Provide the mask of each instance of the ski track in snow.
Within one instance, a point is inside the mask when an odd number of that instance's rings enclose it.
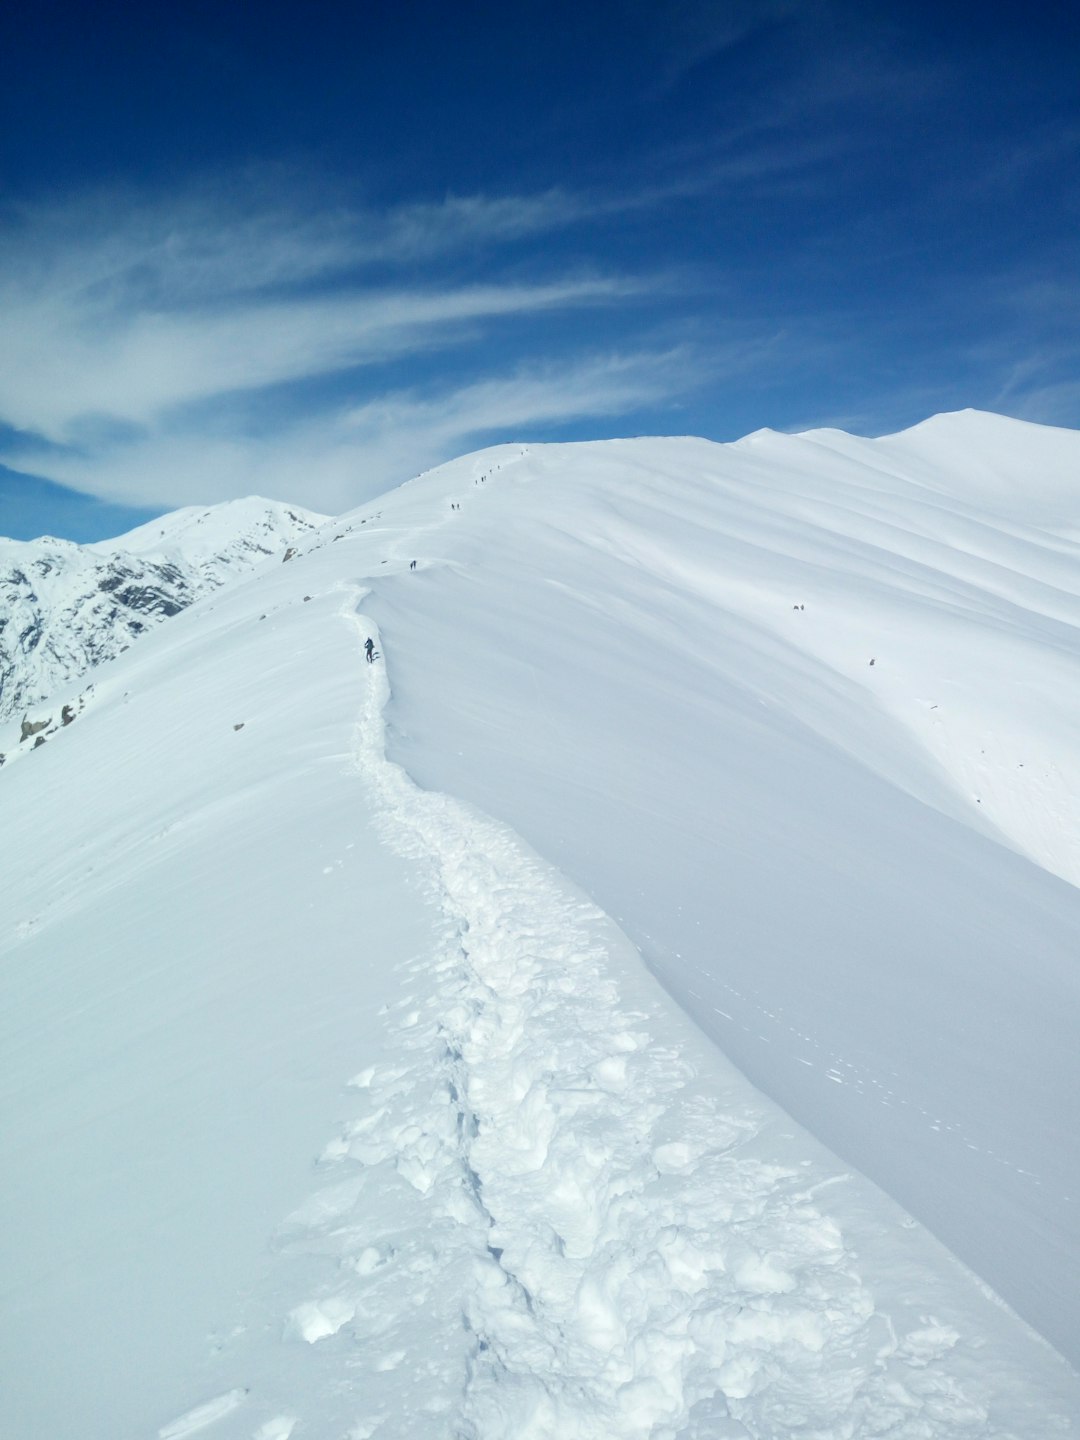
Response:
[[[413,962],[416,991],[386,1016],[393,1060],[368,1067],[350,1082],[364,1108],[327,1147],[321,1163],[331,1182],[286,1223],[281,1248],[334,1261],[324,1289],[297,1302],[285,1322],[286,1339],[315,1345],[345,1341],[339,1413],[350,1412],[350,1440],[446,1435],[459,1440],[734,1440],[738,1437],[888,1437],[892,1440],[1004,1435],[951,1363],[966,1348],[955,1330],[927,1315],[903,1334],[878,1310],[836,1222],[819,1208],[805,1169],[773,1161],[758,1140],[766,1119],[748,1100],[727,1112],[678,1054],[651,1038],[648,1016],[625,1006],[612,975],[612,951],[628,944],[605,914],[576,895],[508,831],[445,795],[422,791],[385,754],[382,708],[389,693],[384,668],[373,665],[356,733],[355,768],[373,795],[386,843],[416,863],[446,922],[440,954]],[[359,586],[341,610],[362,637],[377,630],[358,613]],[[305,1433],[302,1416],[271,1422],[272,1433]],[[432,1326],[458,1343],[431,1345]],[[428,1341],[417,1354],[417,1318]]]

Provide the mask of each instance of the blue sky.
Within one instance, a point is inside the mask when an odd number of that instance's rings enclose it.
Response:
[[[975,406],[1054,424],[1080,426],[1080,22],[1075,7],[698,0],[444,4],[74,5],[7,6],[0,37],[0,533],[100,538],[161,510],[257,492],[337,513],[439,461],[490,442],[678,432],[730,440],[755,429],[838,425],[867,435],[899,429],[938,411]]]

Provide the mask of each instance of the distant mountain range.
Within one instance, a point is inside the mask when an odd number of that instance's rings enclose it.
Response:
[[[29,542],[0,539],[0,722],[16,716],[96,666],[124,651],[134,640],[210,591],[279,556],[324,522],[325,517],[295,506],[252,497],[207,508],[189,506],[110,541],[82,545],[48,536]]]

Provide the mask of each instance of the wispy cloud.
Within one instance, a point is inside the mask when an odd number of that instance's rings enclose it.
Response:
[[[104,419],[146,426],[180,406],[226,392],[252,390],[384,361],[402,354],[450,345],[472,323],[585,304],[605,303],[631,294],[635,286],[622,280],[585,278],[544,284],[474,286],[443,290],[383,290],[273,299],[233,298],[214,307],[197,307],[183,312],[111,307],[105,310],[44,295],[7,304],[5,319],[7,362],[0,371],[0,411],[11,425],[38,432],[54,442],[80,444],[87,427]]]
[[[1021,394],[1003,399],[994,406],[1002,412],[1039,423],[1075,429],[1080,411],[1080,379],[1070,378],[1032,386]]]
[[[377,464],[384,475],[398,475],[419,449],[424,459],[421,468],[482,439],[506,438],[517,432],[534,434],[553,424],[598,417],[616,417],[638,407],[656,405],[693,388],[699,379],[701,362],[685,347],[665,350],[594,355],[566,365],[525,366],[508,376],[488,379],[430,396],[408,393],[392,395],[351,410],[342,417],[343,430],[356,439],[367,463]]]
[[[1075,427],[1080,410],[1080,381],[1077,377],[1080,347],[1074,339],[1069,344],[1044,340],[1043,344],[1030,345],[1025,354],[1000,362],[1000,382],[989,399],[989,407],[1022,418],[1048,424],[1058,424]]]
[[[149,195],[130,188],[110,187],[58,200],[8,205],[0,214],[0,272],[4,277],[69,293],[89,290],[100,302],[130,300],[169,305],[186,304],[220,295],[353,276],[374,266],[399,266],[481,245],[492,246],[576,224],[608,202],[601,197],[554,188],[534,194],[470,195],[450,193],[436,200],[377,207],[350,190],[282,166],[261,165],[236,174],[204,177],[168,194]]]
[[[806,0],[666,0],[662,5],[650,0],[649,9],[658,35],[661,60],[659,86],[661,91],[669,89],[698,66],[735,46],[752,34],[788,20],[807,8]]]
[[[514,379],[480,381],[458,389],[456,402],[377,397],[389,383],[401,391],[401,363],[460,346],[468,359],[461,372],[482,370],[490,342],[539,317],[609,310],[656,296],[663,282],[532,260],[531,273],[489,265],[484,283],[460,279],[436,262],[484,244],[494,250],[521,237],[572,224],[590,211],[634,200],[592,201],[556,190],[530,196],[458,197],[375,212],[353,205],[306,206],[251,181],[230,196],[219,182],[170,201],[112,195],[23,210],[12,216],[0,243],[0,294],[5,342],[0,358],[0,449],[8,462],[97,494],[143,503],[219,498],[255,487],[293,495],[304,481],[345,502],[347,475],[398,473],[408,447],[427,464],[456,439],[502,426],[515,414],[523,424],[621,411],[638,395],[670,394],[671,376],[646,382],[649,357],[582,363],[561,336],[551,370],[509,368]],[[250,400],[269,395],[262,437],[250,434]]]
[[[153,491],[177,505],[254,492],[290,498],[334,514],[468,448],[517,435],[536,437],[551,425],[586,418],[620,416],[639,406],[665,403],[690,389],[701,377],[701,363],[686,350],[596,354],[570,362],[520,367],[508,375],[429,391],[400,391],[314,418],[303,417],[273,434],[255,435],[156,433],[90,454],[67,453],[51,458],[48,471],[63,483],[103,494],[112,501],[138,502],[147,495],[147,474],[153,473]]]

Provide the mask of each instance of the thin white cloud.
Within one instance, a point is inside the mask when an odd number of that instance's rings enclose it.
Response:
[[[790,19],[807,8],[804,0],[668,0],[660,6],[651,0],[652,22],[657,28],[660,52],[662,57],[660,89],[669,89],[696,67],[738,44],[756,32]]]
[[[999,405],[1003,413],[1044,424],[1076,428],[1080,414],[1080,379],[1068,378],[1035,386],[1011,398],[1002,400]]]
[[[224,181],[190,189],[174,199],[148,199],[116,192],[18,210],[0,237],[0,311],[4,317],[4,344],[0,352],[0,422],[10,430],[3,456],[8,463],[91,491],[153,504],[177,499],[170,477],[205,473],[219,494],[228,469],[251,472],[246,457],[259,454],[246,432],[244,396],[275,395],[269,426],[279,432],[292,428],[291,407],[326,408],[317,391],[321,382],[366,370],[365,395],[378,385],[378,366],[508,334],[512,323],[539,314],[610,306],[646,292],[642,281],[596,273],[533,274],[482,283],[442,280],[432,257],[447,257],[483,240],[492,246],[571,222],[588,208],[586,201],[555,190],[534,196],[456,197],[377,212],[351,204],[305,205],[273,185],[274,175],[261,173],[228,187]],[[195,431],[213,411],[214,440]]]
[[[603,277],[530,285],[474,286],[445,290],[386,290],[313,297],[252,300],[179,312],[145,310],[96,312],[48,294],[10,299],[5,308],[5,344],[0,366],[0,414],[9,425],[35,432],[56,443],[79,443],[87,420],[147,425],[171,409],[228,392],[261,389],[449,344],[471,323],[611,301],[632,294],[633,284]]]
[[[225,182],[192,188],[173,199],[106,194],[18,211],[0,236],[0,311],[4,316],[4,344],[0,352],[0,424],[7,428],[2,458],[8,464],[104,498],[152,506],[216,500],[257,490],[337,509],[464,447],[477,435],[618,414],[692,388],[667,351],[574,358],[572,327],[547,332],[559,363],[527,366],[503,359],[506,375],[421,394],[403,392],[402,365],[457,345],[470,374],[484,369],[483,355],[522,355],[514,325],[540,315],[609,309],[660,294],[671,282],[596,273],[556,273],[551,255],[502,279],[494,265],[486,283],[447,278],[440,260],[556,229],[585,217],[654,202],[639,195],[592,200],[555,190],[533,195],[453,197],[376,212],[351,203],[306,206],[264,174],[229,189]],[[363,403],[343,401],[350,387]]]
[[[239,175],[193,182],[178,193],[153,196],[121,188],[105,189],[59,200],[7,206],[0,235],[0,283],[8,290],[29,289],[107,307],[140,304],[177,308],[266,289],[354,277],[374,266],[391,268],[564,228],[611,207],[613,198],[567,192],[557,187],[535,194],[446,195],[437,200],[378,207],[278,167],[261,167]],[[633,201],[627,197],[614,200],[617,209]]]
[[[386,397],[345,413],[342,425],[372,463],[376,460],[383,474],[397,473],[418,444],[425,453],[422,469],[436,457],[445,458],[485,435],[506,434],[588,418],[618,416],[640,406],[654,405],[692,387],[692,362],[688,351],[680,348],[659,352],[616,353],[590,357],[573,364],[525,367],[508,377],[490,378],[432,397],[403,394]]]
[[[607,198],[573,193],[557,187],[535,195],[510,195],[501,197],[450,195],[438,203],[417,203],[398,206],[382,222],[378,243],[380,259],[419,259],[469,245],[505,243],[566,227],[605,212],[613,203],[621,209],[633,202],[630,197]]]
[[[699,378],[692,356],[681,350],[593,356],[570,364],[523,367],[513,374],[427,394],[401,392],[318,419],[305,418],[273,436],[244,437],[159,434],[94,455],[65,454],[49,458],[49,477],[109,499],[129,503],[203,503],[256,493],[295,501],[336,514],[430,466],[487,441],[513,434],[529,435],[557,423],[586,418],[611,418],[640,406],[669,402]]]

